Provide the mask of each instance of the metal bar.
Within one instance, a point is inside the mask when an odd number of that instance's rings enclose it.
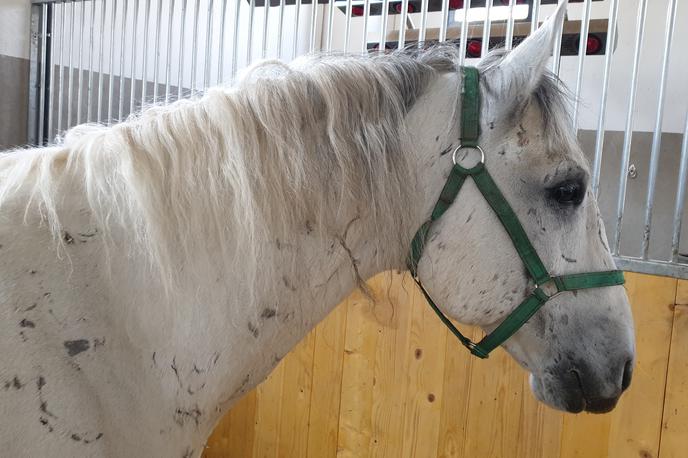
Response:
[[[418,43],[421,48],[425,42],[426,36],[427,26],[428,4],[428,0],[422,0],[421,9],[421,22],[420,26]],[[487,0],[490,1],[492,0]]]
[[[223,79],[224,69],[223,71],[224,63],[225,35],[226,22],[227,0],[222,0],[221,18],[220,23],[219,52],[218,71],[218,75],[217,79],[218,83],[222,84],[224,77]]]
[[[168,13],[167,36],[166,38],[167,44],[165,63],[165,103],[169,103],[171,95],[171,66],[172,60],[171,56],[172,52],[172,33],[173,23],[175,4],[175,0],[170,0]],[[181,47],[184,43],[179,43]]]
[[[207,17],[206,26],[206,41],[205,45],[206,49],[204,67],[204,90],[210,86],[210,80],[211,62],[212,56],[211,47],[213,31],[213,12],[214,4],[213,0],[209,0],[208,5]],[[267,14],[267,5],[266,7],[266,16]],[[266,5],[270,2],[268,1]]]
[[[599,194],[599,186],[601,167],[602,153],[604,142],[607,100],[609,83],[613,53],[614,40],[616,32],[616,27],[618,16],[618,8],[619,0],[611,0],[610,5],[604,68],[601,97],[599,104],[600,109],[599,114],[596,135],[595,151],[594,155],[592,177],[592,191],[596,198]]]
[[[238,39],[239,25],[241,2],[237,1],[235,4],[235,14],[233,28],[233,41],[232,62],[231,73],[233,79],[236,74],[237,70],[238,58]]]
[[[267,37],[268,30],[269,12],[270,4],[270,0],[266,0],[265,5],[263,11],[264,12],[263,17],[262,37],[261,48],[261,55],[264,60],[267,56],[268,36]]]
[[[285,6],[284,0],[280,0],[278,22],[278,27],[277,31],[278,41],[277,57],[282,58],[283,35],[283,31]]]
[[[381,21],[382,21],[380,33],[380,38],[378,47],[380,52],[385,52],[386,46],[386,38],[388,25],[389,7],[389,0],[383,0],[381,10]]]
[[[153,80],[154,84],[153,89],[153,102],[157,104],[158,98],[159,75],[160,57],[160,33],[162,17],[162,0],[158,0],[157,5],[157,13],[155,33],[154,50],[154,59]]]
[[[80,3],[80,14],[81,20],[78,45],[79,47],[77,69],[78,73],[77,78],[77,111],[76,124],[81,124],[81,112],[83,85],[82,73],[83,73],[82,63],[83,57],[83,34],[85,26],[85,2],[82,0]]]
[[[148,39],[149,33],[150,11],[150,6],[151,0],[146,0],[145,7],[144,16],[143,49],[142,76],[141,80],[142,84],[141,97],[141,103],[142,107],[146,102],[147,88],[148,55]]]
[[[510,51],[513,47],[514,22],[514,17],[513,12],[515,4],[515,0],[509,0],[509,10],[508,14],[506,34],[505,41],[505,49]]]
[[[120,59],[119,86],[118,115],[118,120],[122,122],[124,115],[124,99],[125,77],[124,75],[125,71],[125,52],[127,29],[128,5],[130,0],[124,0],[121,27]]]
[[[585,0],[584,11],[582,19],[581,30],[579,42],[578,57],[578,67],[577,72],[574,103],[572,120],[574,129],[577,133],[578,127],[578,117],[580,102],[580,94],[582,85],[584,61],[587,54],[587,43],[589,31],[590,16],[592,0]]]
[[[481,56],[484,57],[489,52],[490,46],[491,22],[491,14],[492,0],[486,0],[485,20],[483,24],[483,32],[482,39]]]
[[[246,46],[247,48],[247,64],[251,63],[253,59],[252,42],[253,33],[254,29],[255,7],[255,0],[250,0],[249,17],[248,24],[249,22],[249,28],[247,34]]]
[[[99,124],[102,120],[102,102],[104,90],[103,86],[104,76],[103,72],[104,40],[105,15],[107,0],[102,0],[101,7],[101,13],[99,23],[99,30],[101,31],[99,39],[99,69],[98,88],[97,111],[96,119]]]
[[[109,75],[108,98],[107,124],[111,124],[113,118],[112,114],[113,104],[114,78],[114,49],[115,27],[115,22],[117,14],[117,6],[118,0],[114,0],[112,6],[112,14],[110,28],[110,36]]]
[[[466,0],[464,3],[464,15],[461,29],[460,42],[460,51],[459,62],[462,67],[464,65],[467,46],[467,41],[469,21],[468,18],[471,5],[471,0]]]
[[[671,262],[678,262],[680,240],[682,219],[685,201],[686,183],[688,179],[688,113],[687,111],[685,125],[683,135],[683,139],[681,151],[681,159],[679,169],[679,173],[673,221],[672,243],[671,252]]]
[[[181,6],[180,19],[181,22],[180,27],[179,56],[179,63],[177,79],[177,100],[180,100],[182,98],[183,88],[183,81],[184,59],[185,55],[184,51],[185,47],[185,28],[186,20],[187,0],[182,0]],[[238,4],[241,2],[237,2]]]
[[[443,42],[446,41],[447,30],[449,13],[448,2],[450,0],[443,0],[441,12],[442,12],[442,21],[440,25],[439,38],[439,42]]]
[[[668,76],[668,71],[671,47],[675,25],[677,0],[670,0],[667,15],[667,21],[664,42],[664,48],[662,62],[656,119],[651,150],[648,183],[648,188],[646,196],[646,200],[643,237],[642,240],[642,258],[647,260],[649,252],[649,245],[652,227],[652,221],[657,174],[659,166],[661,140],[662,132],[663,112],[666,95],[666,84]]]
[[[49,92],[48,103],[48,116],[47,139],[48,142],[52,141],[53,137],[52,133],[53,131],[53,110],[54,88],[54,79],[55,74],[54,72],[55,66],[53,57],[55,53],[55,42],[54,42],[56,26],[56,5],[53,4],[49,6],[50,10],[51,22],[49,36],[50,36],[49,57],[49,81],[48,88]]]
[[[408,11],[408,0],[402,0],[401,7],[400,17],[399,22],[399,31],[397,48],[402,49],[405,45],[405,33],[407,25],[406,26]]]
[[[70,21],[69,44],[68,53],[69,51],[68,66],[68,80],[67,113],[67,130],[71,127],[72,108],[73,78],[73,61],[72,57],[73,53],[74,21],[74,14],[75,8],[73,0],[70,4]]]
[[[352,14],[352,0],[347,0],[346,9],[345,37],[344,50],[346,52],[348,52],[349,46],[351,26]]]
[[[539,26],[539,18],[540,4],[540,0],[533,0],[531,6],[531,34],[535,32]],[[488,0],[488,3],[491,4],[491,0]]]
[[[64,79],[63,60],[64,41],[65,33],[64,35],[65,23],[65,12],[66,4],[60,4],[60,40],[59,63],[58,99],[57,122],[57,130],[56,134],[59,134],[62,130],[63,94]]]
[[[87,107],[86,122],[91,122],[92,118],[93,82],[93,63],[94,41],[95,8],[95,2],[90,2],[91,7],[89,41],[88,75],[87,92]]]
[[[200,4],[200,0],[196,0],[194,9],[193,26],[192,46],[191,65],[191,74],[190,89],[191,95],[194,95],[196,90],[197,57],[197,48],[198,28],[199,14]]]
[[[561,53],[562,36],[563,32],[563,21],[559,28],[556,34],[553,55],[552,72],[558,76],[559,74]],[[564,0],[559,0],[557,4],[561,4]]]
[[[614,256],[616,267],[622,270],[654,275],[666,276],[683,279],[688,279],[688,264],[674,264],[667,262],[652,260],[644,260],[639,258]]]
[[[298,51],[298,34],[300,15],[301,0],[296,0],[295,9],[295,16],[293,34],[293,41],[292,58],[296,58]],[[253,27],[250,28],[253,29]]]
[[[48,29],[48,4],[41,4],[41,28],[39,61],[40,71],[40,77],[38,89],[39,93],[39,106],[38,119],[37,142],[38,145],[45,145],[45,135],[44,131],[46,92],[46,66],[49,60],[47,49]]]
[[[39,116],[38,112],[39,106],[40,93],[42,90],[40,79],[41,57],[40,45],[41,39],[42,11],[42,5],[38,4],[32,4],[30,8],[30,54],[29,59],[30,63],[29,76],[29,91],[27,128],[28,140],[31,145],[39,145],[39,130],[38,126]]]
[[[310,41],[310,45],[309,50],[312,54],[316,49],[316,45],[315,40],[316,42],[317,24],[317,16],[318,8],[317,1],[313,0],[311,6],[311,18]],[[370,0],[366,0],[367,3]]]
[[[329,0],[328,11],[328,28],[327,32],[326,49],[329,53],[332,49],[333,25],[334,12],[335,8],[334,4],[334,0]]]
[[[637,22],[634,53],[631,75],[631,84],[624,135],[624,142],[622,150],[622,159],[619,178],[619,191],[617,203],[616,226],[612,253],[618,256],[620,246],[625,199],[632,137],[633,118],[637,88],[640,54],[642,46],[647,8],[647,0],[640,0]]]
[[[370,0],[365,0],[364,5],[364,16],[362,36],[362,41],[361,52],[363,53],[367,52],[368,32],[369,21],[370,13]]]

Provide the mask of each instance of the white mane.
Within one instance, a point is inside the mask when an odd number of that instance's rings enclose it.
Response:
[[[187,272],[222,271],[239,261],[249,286],[254,283],[263,248],[285,234],[308,229],[324,235],[339,222],[337,210],[343,206],[364,203],[379,228],[390,234],[389,243],[405,243],[413,213],[419,209],[414,174],[407,164],[405,114],[435,73],[453,70],[458,59],[454,47],[441,47],[414,55],[406,52],[370,57],[318,56],[300,59],[289,65],[278,62],[264,62],[250,69],[236,86],[210,89],[202,98],[153,107],[111,128],[87,124],[68,131],[62,143],[50,148],[14,151],[0,157],[0,209],[22,188],[30,195],[25,209],[40,208],[56,240],[63,243],[58,186],[66,182],[81,183],[96,225],[106,234],[113,223],[128,228],[137,249],[147,254],[151,265],[159,274],[168,291],[180,282],[180,265]],[[377,250],[381,257],[391,250]]]

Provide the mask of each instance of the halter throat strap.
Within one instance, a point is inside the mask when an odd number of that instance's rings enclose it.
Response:
[[[431,307],[441,320],[458,339],[472,354],[481,358],[487,358],[490,352],[507,340],[531,318],[546,302],[563,292],[620,285],[624,283],[623,271],[616,270],[551,276],[530,241],[517,216],[485,167],[484,152],[479,148],[480,124],[479,120],[480,110],[479,71],[472,67],[463,67],[461,138],[461,144],[454,151],[453,157],[454,163],[453,167],[428,220],[423,223],[412,240],[407,266]],[[497,216],[510,238],[530,277],[535,284],[534,289],[494,330],[477,343],[472,341],[461,333],[438,307],[420,281],[417,270],[427,236],[432,224],[444,214],[454,202],[464,182],[470,175],[478,189]],[[482,160],[476,166],[466,169],[456,161],[456,154],[464,148],[476,148],[481,152]]]

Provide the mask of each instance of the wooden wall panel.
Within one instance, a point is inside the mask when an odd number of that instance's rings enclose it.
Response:
[[[501,458],[610,457],[685,457],[688,443],[688,282],[627,273],[627,287],[635,318],[638,352],[633,384],[611,415],[570,415],[555,411],[534,400],[525,373],[500,349],[486,361],[471,357],[433,314],[407,275],[386,273],[371,279],[370,286],[375,302],[356,291],[287,356],[266,381],[245,397],[223,420],[209,440],[205,458],[292,457],[497,457]],[[461,330],[479,339],[481,331],[460,325]]]

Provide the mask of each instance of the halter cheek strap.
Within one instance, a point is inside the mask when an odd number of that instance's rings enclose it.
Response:
[[[478,143],[480,132],[479,125],[480,99],[478,70],[471,67],[463,67],[461,145],[454,150],[453,157],[454,165],[429,218],[419,229],[412,240],[408,263],[409,270],[432,308],[440,319],[459,340],[472,354],[481,358],[487,358],[490,352],[507,340],[519,329],[548,301],[562,292],[619,285],[624,283],[623,272],[618,270],[551,276],[532,245],[517,216],[485,167],[485,156]],[[464,336],[452,323],[437,306],[423,286],[418,276],[417,268],[429,230],[433,222],[440,218],[454,202],[465,180],[470,175],[478,189],[497,216],[512,242],[535,285],[533,290],[492,332],[476,343]],[[457,153],[466,148],[476,148],[481,154],[481,161],[474,167],[466,169],[457,162]]]

